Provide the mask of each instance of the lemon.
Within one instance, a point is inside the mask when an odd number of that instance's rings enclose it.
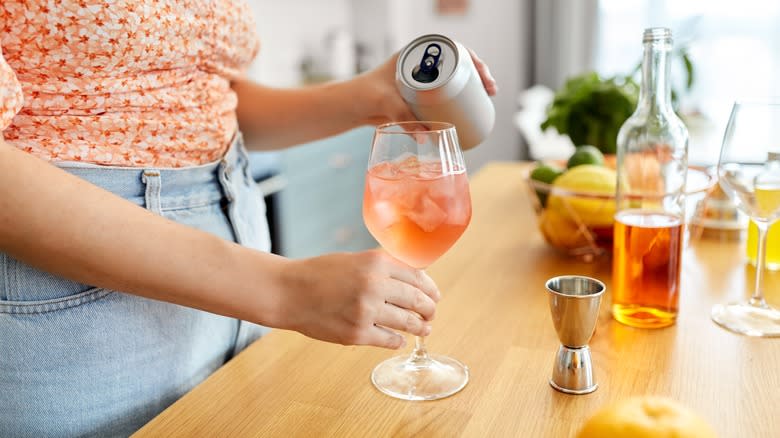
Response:
[[[588,226],[611,226],[615,212],[615,202],[614,197],[616,186],[616,172],[609,168],[597,165],[579,165],[560,175],[552,184],[554,189],[560,189],[583,194],[552,194],[548,200],[547,208],[556,211],[561,215],[569,218],[575,222],[581,222]],[[589,197],[585,194],[602,195],[609,195],[601,199]]]
[[[592,165],[604,165],[605,161],[605,158],[602,152],[594,146],[588,145],[584,145],[576,148],[575,152],[570,157],[567,163],[567,167],[571,169],[577,166],[589,164]]]
[[[666,437],[689,438],[715,438],[716,434],[711,426],[690,409],[673,400],[667,398],[646,396],[627,399],[601,409],[588,420],[578,434],[576,438],[647,438]]]
[[[588,231],[585,229],[581,229],[573,222],[560,214],[554,210],[547,209],[539,216],[539,228],[546,241],[555,248],[566,250],[581,248],[587,245],[590,241],[587,235]]]

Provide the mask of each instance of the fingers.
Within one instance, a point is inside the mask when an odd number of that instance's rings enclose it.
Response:
[[[394,94],[385,103],[388,107],[387,116],[390,122],[401,122],[416,121],[417,119],[416,115],[411,110],[408,105],[398,93],[394,89]]]
[[[491,74],[488,67],[486,63],[479,58],[473,50],[468,49],[473,61],[482,81],[484,87],[486,91],[489,96],[493,96],[497,93],[498,89],[497,83]]]
[[[396,103],[397,109],[394,116],[392,118],[394,122],[415,121],[418,119],[411,110],[403,99],[398,98]]]
[[[398,280],[388,280],[386,288],[385,302],[393,305],[399,308],[413,312],[423,318],[424,320],[429,321],[433,319],[436,305],[432,298],[428,296],[416,287]],[[394,328],[405,329],[393,326]]]
[[[391,329],[403,331],[418,336],[426,336],[430,334],[431,330],[431,325],[422,319],[416,314],[407,310],[402,309],[387,302],[377,314],[374,324]]]
[[[413,286],[421,291],[436,303],[441,299],[441,293],[433,280],[422,270],[413,269],[397,260],[392,258],[393,263],[390,269],[390,277]]]
[[[441,296],[434,282],[422,271],[413,269],[379,249],[364,252],[332,254],[299,261],[290,261],[289,269],[284,272],[285,285],[291,292],[283,295],[288,299],[279,305],[279,314],[275,327],[292,329],[314,338],[346,345],[372,345],[388,348],[400,348],[406,344],[402,331],[419,336],[427,336],[431,329],[429,321],[434,318],[436,302]]]
[[[402,348],[406,346],[406,340],[404,336],[391,330],[375,324],[369,331],[369,340],[367,344],[385,348],[396,349]]]

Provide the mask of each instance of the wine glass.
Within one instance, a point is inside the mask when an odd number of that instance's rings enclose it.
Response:
[[[471,219],[471,201],[465,166],[454,125],[438,122],[402,122],[382,125],[376,128],[369,160],[363,203],[363,215],[368,230],[389,254],[410,266],[419,269],[424,269],[446,252],[464,232]],[[412,354],[393,357],[379,364],[372,372],[371,380],[379,390],[393,397],[408,400],[433,400],[443,398],[460,391],[468,382],[468,368],[459,361],[445,356],[428,354],[422,337],[417,337]]]
[[[765,337],[780,336],[780,311],[769,306],[763,298],[762,281],[764,272],[768,229],[780,216],[780,101],[774,102],[738,102],[734,104],[724,137],[718,166],[719,182],[724,191],[736,203],[737,207],[754,221],[758,230],[758,249],[754,291],[748,302],[734,303],[713,306],[711,317],[716,323],[729,330],[750,336]]]

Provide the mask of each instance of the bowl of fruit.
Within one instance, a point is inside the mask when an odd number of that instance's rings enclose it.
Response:
[[[580,146],[566,162],[541,162],[531,169],[526,178],[528,188],[532,192],[530,197],[537,215],[539,230],[550,245],[563,253],[589,260],[604,254],[611,249],[615,208],[616,174],[612,157],[607,158],[594,146]]]
[[[588,261],[612,251],[613,226],[616,209],[615,195],[617,176],[615,169],[616,164],[614,155],[605,156],[594,146],[579,146],[567,161],[539,162],[526,175],[527,186],[531,192],[530,198],[537,215],[538,227],[546,242],[560,252]],[[688,240],[695,231],[690,224],[694,222],[702,199],[715,184],[715,175],[707,169],[691,166],[688,170],[686,190],[686,220],[688,224]]]

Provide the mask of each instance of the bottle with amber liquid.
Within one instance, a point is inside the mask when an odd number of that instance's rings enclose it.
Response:
[[[647,328],[665,327],[674,324],[678,311],[682,249],[684,239],[685,193],[687,166],[688,130],[672,108],[670,80],[670,57],[673,45],[671,31],[666,28],[651,28],[644,31],[643,40],[644,51],[640,95],[637,109],[621,128],[617,140],[617,173],[616,210],[614,232],[612,307],[613,318],[629,326]]]

